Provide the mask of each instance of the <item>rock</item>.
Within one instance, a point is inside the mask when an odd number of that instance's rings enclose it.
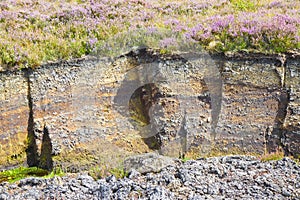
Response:
[[[159,200],[163,199],[168,200],[172,200],[174,197],[174,195],[170,192],[169,191],[162,187],[156,186],[158,187],[148,189],[146,192],[147,198],[153,200],[151,199],[155,200]]]
[[[19,185],[18,183],[18,187],[30,186],[33,187],[31,186],[36,186],[41,185],[44,181],[45,183],[45,179],[39,178],[28,178],[20,180]]]
[[[1,193],[0,196],[0,200],[8,200],[8,196],[10,196],[6,193]]]
[[[86,174],[70,175],[63,177],[56,177],[49,179],[33,178],[29,178],[21,180],[18,185],[14,184],[4,183],[0,184],[0,199],[92,199],[188,199],[232,199],[233,197],[239,199],[300,199],[300,171],[295,162],[290,159],[286,158],[276,161],[262,162],[251,157],[243,156],[227,156],[222,157],[193,160],[188,161],[184,163],[177,163],[171,166],[167,166],[156,172],[139,173],[136,169],[132,169],[129,178],[118,179],[114,176],[110,176],[96,181]],[[141,157],[154,159],[160,157],[158,154],[154,155],[143,154]],[[228,172],[220,176],[218,170]],[[144,160],[140,158],[136,160]]]
[[[99,188],[95,191],[97,192],[95,192],[97,197],[100,199],[107,200],[111,199],[110,196],[112,195],[112,191],[109,186],[108,184],[101,184],[100,186],[99,184]]]
[[[139,172],[133,168],[131,168],[128,174],[128,178],[132,179],[136,178],[141,175],[140,172]]]
[[[286,188],[282,188],[282,195],[286,197],[290,197],[291,195],[291,194]]]
[[[96,185],[94,180],[91,176],[84,174],[85,175],[80,175],[77,179],[81,181],[81,185],[89,189],[89,190],[93,190]]]
[[[134,156],[129,158],[124,161],[124,167],[125,171],[129,172],[132,168],[142,174],[145,174],[151,172],[158,172],[162,170],[164,168],[171,165],[175,165],[175,161],[172,158],[160,155],[156,153],[146,153],[148,154],[137,155],[139,156]]]

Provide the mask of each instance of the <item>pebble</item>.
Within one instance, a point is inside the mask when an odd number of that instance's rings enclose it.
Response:
[[[74,174],[70,174],[63,177],[56,177],[48,179],[36,178],[27,178],[14,183],[0,183],[0,200],[13,199],[87,199],[91,200],[102,199],[171,199],[259,199],[300,199],[300,166],[288,157],[278,161],[261,162],[254,157],[246,156],[226,156],[219,157],[194,160],[183,162],[173,162],[173,165],[166,166],[158,172],[157,171],[140,173],[135,169],[131,169],[128,176],[122,179],[118,179],[114,176],[105,177],[105,179],[95,180],[85,173]]]

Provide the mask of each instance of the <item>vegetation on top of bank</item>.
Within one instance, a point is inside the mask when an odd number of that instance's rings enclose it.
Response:
[[[273,53],[282,53],[290,51],[298,51],[300,47],[300,1],[266,0],[214,0],[210,1],[198,0],[166,0],[162,1],[142,0],[70,0],[66,1],[60,0],[56,1],[46,0],[2,0],[0,4],[0,67],[4,68],[19,67],[35,67],[43,63],[64,59],[77,58],[89,55],[112,56],[123,52],[134,46],[145,46],[170,50],[177,50],[183,46],[188,48],[192,45],[202,47],[211,51],[223,52],[232,51],[243,51]]]

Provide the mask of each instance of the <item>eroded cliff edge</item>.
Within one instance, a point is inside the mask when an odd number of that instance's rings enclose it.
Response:
[[[89,168],[96,165],[109,163],[113,165],[129,155],[156,150],[165,155],[177,156],[207,155],[214,151],[226,153],[243,153],[262,154],[267,151],[271,152],[282,148],[287,155],[299,156],[300,132],[300,57],[291,55],[236,55],[232,56],[185,53],[174,55],[161,55],[158,51],[147,49],[139,49],[114,59],[91,58],[48,64],[34,70],[26,69],[22,71],[1,72],[0,95],[1,140],[0,163],[1,167],[32,163],[37,164],[44,162],[48,155],[42,155],[41,151],[50,153],[54,163],[70,171]],[[46,132],[50,141],[44,141]]]

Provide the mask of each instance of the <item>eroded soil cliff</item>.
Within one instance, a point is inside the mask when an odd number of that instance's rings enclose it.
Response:
[[[299,108],[300,98],[300,58],[292,55],[260,55],[256,54],[227,56],[221,55],[209,55],[205,53],[184,53],[173,55],[159,54],[157,50],[139,49],[114,59],[91,58],[48,64],[34,70],[13,71],[0,72],[0,138],[0,167],[32,163],[37,165],[48,163],[47,159],[69,171],[88,168],[100,164],[116,165],[129,155],[157,150],[160,154],[178,157],[188,156],[195,157],[209,155],[215,152],[253,154],[260,155],[267,151],[271,152],[283,149],[287,155],[299,156],[300,130],[300,112]]]

